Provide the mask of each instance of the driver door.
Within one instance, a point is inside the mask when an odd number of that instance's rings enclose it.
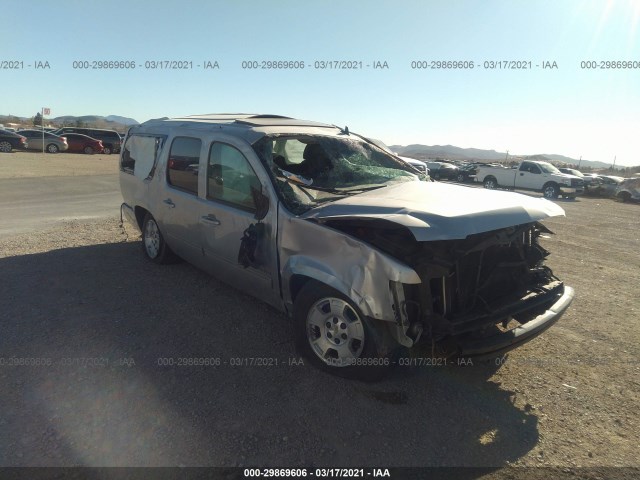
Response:
[[[225,137],[224,141],[212,141],[200,167],[201,182],[200,187],[205,197],[201,198],[199,214],[199,228],[205,268],[212,273],[235,287],[274,305],[278,305],[280,301],[277,267],[275,226],[277,217],[277,202],[269,197],[269,209],[265,217],[260,221],[255,219],[257,208],[252,190],[270,195],[266,187],[268,179],[262,170],[262,165],[249,147],[238,144],[235,139]],[[252,225],[260,224],[259,233],[253,252],[256,261],[246,267],[239,262],[239,254],[244,233]],[[261,172],[264,178],[260,178],[257,172]]]

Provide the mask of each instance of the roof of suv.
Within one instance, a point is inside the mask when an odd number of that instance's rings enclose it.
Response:
[[[268,114],[218,113],[171,118],[153,119],[131,128],[129,133],[140,132],[158,132],[177,127],[182,127],[200,130],[210,130],[214,127],[225,130],[230,134],[241,137],[251,143],[267,134],[276,133],[302,133],[331,135],[339,134],[342,130],[336,126],[318,122],[296,119],[284,116]]]

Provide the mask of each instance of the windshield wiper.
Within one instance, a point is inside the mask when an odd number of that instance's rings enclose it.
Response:
[[[379,185],[374,185],[366,187],[356,187],[340,190],[343,192],[351,193],[360,192],[364,192],[373,190],[385,187],[388,185],[384,184],[377,184]]]

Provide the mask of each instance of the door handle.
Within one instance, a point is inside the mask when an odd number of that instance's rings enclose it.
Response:
[[[170,207],[168,208],[175,208],[175,204],[173,202],[170,198],[163,200],[163,204],[164,203]]]
[[[216,215],[208,214],[210,215],[202,216],[201,218],[201,222],[206,224],[213,225],[219,225],[222,223],[214,216]]]

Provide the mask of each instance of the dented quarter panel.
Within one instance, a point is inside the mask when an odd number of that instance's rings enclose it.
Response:
[[[434,182],[415,181],[392,185],[357,195],[337,200],[324,206],[310,210],[303,217],[320,219],[335,218],[372,218],[388,220],[408,228],[418,241],[452,240],[465,238],[470,235],[535,221],[554,216],[564,216],[564,209],[548,200],[510,192],[494,191]]]
[[[420,278],[413,269],[391,257],[348,235],[308,220],[296,217],[283,210],[280,215],[279,230],[280,243],[279,247],[283,295],[286,304],[292,305],[292,295],[289,287],[292,276],[301,275],[331,286],[354,301],[365,315],[377,319],[391,321],[395,320],[389,282],[393,281],[408,284],[420,284]]]

